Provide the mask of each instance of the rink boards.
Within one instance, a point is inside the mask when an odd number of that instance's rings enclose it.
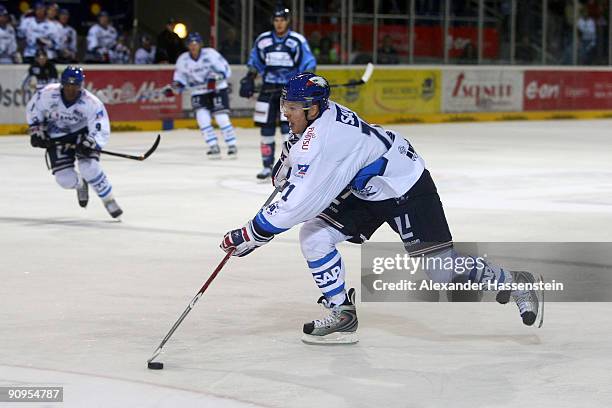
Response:
[[[378,123],[430,123],[476,121],[585,119],[603,119],[612,117],[612,70],[605,68],[584,69],[561,67],[546,67],[541,69],[529,67],[487,66],[386,66],[378,65],[368,84],[358,87],[332,89],[332,99],[357,111],[367,120]],[[162,91],[172,80],[173,66],[142,66],[124,65],[110,66],[85,66],[86,78],[85,86],[105,103],[115,131],[168,130],[175,128],[197,128],[192,116],[189,92],[167,98]],[[24,109],[34,90],[22,88],[22,83],[27,70],[27,65],[0,66],[0,134],[24,134],[26,129]],[[230,102],[234,124],[239,127],[252,127],[253,99],[240,98],[237,94],[240,79],[247,73],[245,66],[233,66],[230,81]],[[360,78],[364,66],[322,66],[317,72],[326,77],[332,84]]]

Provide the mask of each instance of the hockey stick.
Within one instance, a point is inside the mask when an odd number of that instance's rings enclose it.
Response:
[[[94,149],[92,150],[100,153],[123,158],[141,161],[143,161],[153,154],[157,148],[160,142],[160,135],[158,134],[156,139],[154,143],[149,150],[147,150],[144,154],[137,156],[121,153],[103,150],[103,149]],[[54,142],[50,142],[52,146],[57,146],[62,145],[68,148],[76,149],[76,144],[66,144]]]
[[[374,66],[372,63],[368,63],[364,72],[361,78],[357,81],[353,80],[345,83],[337,84],[333,84],[329,85],[330,88],[349,87],[360,86],[366,84],[372,75],[374,70]],[[261,89],[256,92],[267,94],[265,93],[271,93],[280,92],[283,88],[275,88],[267,90],[261,91]]]
[[[372,75],[374,70],[374,66],[372,63],[368,63],[364,72],[361,78],[357,81],[351,81],[341,84],[334,84],[330,85],[330,88],[343,87],[347,87],[360,86],[366,84]]]
[[[153,361],[161,352],[164,346],[189,313],[194,307],[197,302],[203,295],[203,294],[227,262],[236,249],[234,248],[227,253],[194,297],[163,339],[153,354],[151,358],[146,361],[149,369],[163,369],[163,363]],[[268,198],[262,207],[263,208],[269,205],[270,203],[283,188],[285,186],[277,186],[273,192]]]

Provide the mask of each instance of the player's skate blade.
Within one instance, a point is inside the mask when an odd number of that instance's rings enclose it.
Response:
[[[111,216],[112,218],[117,219],[124,213],[117,203],[115,199],[111,199],[109,200],[104,202],[105,207],[108,212]]]
[[[305,344],[322,345],[345,344],[354,344],[359,341],[358,336],[356,332],[336,332],[325,336],[316,336],[303,333],[301,339]]]
[[[538,327],[542,327],[543,323],[544,303],[544,295],[542,291],[531,290],[529,291],[514,291],[505,290],[497,292],[496,301],[501,304],[505,304],[509,302],[512,297],[516,301],[523,323],[528,326],[532,326],[539,319]],[[515,283],[535,283],[536,279],[532,273],[523,271],[509,271]],[[539,281],[542,282],[544,280],[539,275]]]
[[[212,145],[214,146],[210,146],[208,151],[206,154],[208,158],[209,159],[213,160],[217,160],[221,158],[221,154],[220,149],[218,145]]]
[[[323,319],[317,320],[304,324],[303,331],[302,341],[311,344],[347,344],[356,343],[358,340],[356,333],[358,326],[358,320],[354,303],[355,295],[355,291],[352,287],[347,293],[345,301],[339,305],[332,304],[323,296],[317,301],[329,310],[330,314]]]
[[[227,154],[228,159],[236,159],[237,157],[237,147],[234,145],[228,147]]]
[[[82,181],[82,185],[76,189],[77,191],[77,196],[78,202],[80,207],[85,208],[87,207],[89,199],[88,188],[88,184],[83,178]]]
[[[264,180],[272,176],[272,169],[268,167],[264,167],[256,176],[258,180]]]

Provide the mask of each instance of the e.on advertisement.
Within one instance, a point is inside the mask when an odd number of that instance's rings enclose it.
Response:
[[[524,107],[526,111],[541,110],[597,110],[612,109],[612,72],[598,71],[526,71],[524,82]]]
[[[444,69],[443,74],[443,97],[442,108],[443,112],[501,112],[522,111],[522,104],[523,74],[519,71],[509,70],[449,69]]]

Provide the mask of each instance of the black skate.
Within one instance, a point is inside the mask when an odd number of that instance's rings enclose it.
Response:
[[[269,167],[265,167],[255,176],[260,180],[264,180],[272,176],[272,169]]]
[[[214,160],[219,159],[221,158],[221,154],[220,149],[218,145],[214,145],[210,146],[208,151],[206,154],[209,159],[213,159]]]
[[[227,155],[229,159],[236,159],[237,157],[237,149],[236,145],[230,145],[232,146],[228,146]]]
[[[505,290],[497,292],[496,301],[501,304],[507,304],[512,297],[517,305],[524,324],[529,326],[533,325],[539,317],[538,327],[542,327],[543,323],[544,309],[544,295],[543,291],[535,290],[517,290],[515,291]],[[535,283],[536,279],[532,273],[523,271],[510,271],[514,283]],[[544,280],[539,275],[539,283]]]
[[[355,295],[355,291],[352,287],[348,292],[345,302],[340,305],[330,305],[325,297],[321,296],[317,301],[332,312],[322,320],[315,320],[309,323],[304,324],[303,331],[302,341],[309,344],[350,344],[358,342],[356,331],[358,327],[358,320],[354,303]]]
[[[123,213],[122,209],[119,206],[114,198],[104,202],[105,207],[110,215],[115,219],[118,219]]]
[[[83,179],[81,180],[82,184],[82,185],[76,189],[77,193],[77,197],[80,207],[85,208],[87,207],[89,199],[88,188],[88,183]]]

